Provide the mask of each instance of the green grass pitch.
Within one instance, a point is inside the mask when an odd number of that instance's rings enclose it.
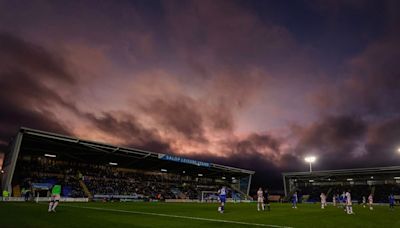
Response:
[[[391,212],[387,206],[375,206],[373,211],[357,205],[354,206],[355,215],[346,215],[342,209],[329,206],[325,210],[320,209],[319,204],[299,204],[298,209],[292,209],[290,204],[271,204],[272,211],[257,212],[255,203],[227,203],[225,215],[217,212],[217,204],[187,203],[161,203],[157,202],[139,203],[61,203],[56,213],[47,213],[47,204],[1,202],[0,207],[0,228],[13,227],[102,227],[183,227],[187,228],[196,227],[281,227],[365,227],[382,227],[387,228],[400,227],[400,207]]]

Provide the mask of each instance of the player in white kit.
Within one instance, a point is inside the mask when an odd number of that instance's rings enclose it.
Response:
[[[264,204],[263,192],[262,188],[259,188],[257,192],[257,210],[260,211],[260,206],[264,212],[265,207],[264,206]]]
[[[336,196],[337,198],[336,194],[333,194],[332,201],[334,207],[336,207]]]
[[[366,199],[364,195],[362,198],[362,204],[365,209],[366,206]]]
[[[353,211],[352,207],[352,203],[350,190],[349,190],[345,193],[346,199],[346,210],[347,214],[356,214]]]
[[[373,206],[372,208],[373,204],[373,194],[371,193],[368,198],[368,205],[370,210],[373,210]]]
[[[323,193],[320,194],[321,202],[321,209],[322,209],[326,208],[324,207],[327,206],[326,197],[327,196]]]

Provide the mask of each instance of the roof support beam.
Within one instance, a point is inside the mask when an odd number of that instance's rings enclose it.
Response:
[[[5,172],[3,175],[2,185],[2,189],[7,191],[11,193],[12,191],[12,185],[11,187],[12,180],[14,173],[18,157],[23,136],[23,132],[18,132],[12,147],[11,150],[7,156],[6,160],[8,164],[5,164],[4,170]]]

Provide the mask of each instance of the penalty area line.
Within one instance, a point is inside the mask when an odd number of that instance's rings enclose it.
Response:
[[[68,207],[79,208],[103,211],[117,212],[134,214],[155,216],[164,217],[176,218],[193,220],[206,221],[224,223],[237,224],[241,225],[254,226],[264,227],[285,228],[293,228],[293,227],[274,225],[267,224],[253,223],[244,222],[228,220],[218,219],[214,219],[198,217],[186,216],[178,215],[166,214],[149,212],[133,211],[128,210],[112,209],[96,207],[76,206],[66,205],[64,204],[60,206],[63,207]]]

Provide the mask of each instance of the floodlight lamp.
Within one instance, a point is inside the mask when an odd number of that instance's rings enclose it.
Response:
[[[314,156],[309,156],[305,158],[305,161],[311,163],[315,162],[316,161],[316,157]]]

